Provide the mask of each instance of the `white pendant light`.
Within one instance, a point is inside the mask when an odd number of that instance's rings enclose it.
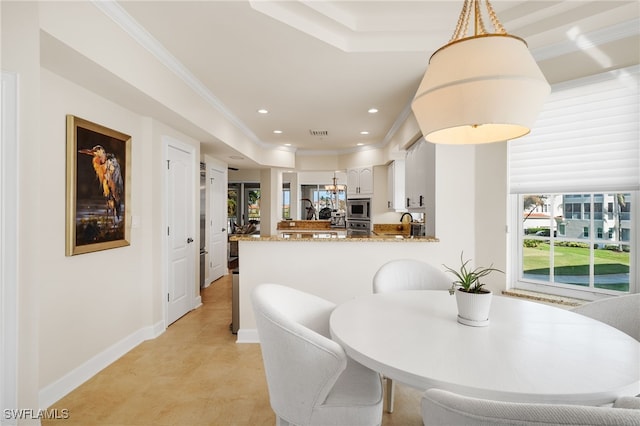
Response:
[[[454,35],[448,44],[437,50],[431,57],[424,77],[413,100],[412,109],[426,140],[433,143],[452,144],[477,144],[511,140],[528,134],[550,90],[550,86],[531,55],[524,40],[506,33],[488,0],[485,3],[496,33],[487,33],[483,23],[479,4],[481,0],[465,0]],[[473,36],[466,37],[469,19],[473,12],[476,30]]]

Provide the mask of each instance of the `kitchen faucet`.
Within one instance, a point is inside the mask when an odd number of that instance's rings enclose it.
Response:
[[[402,223],[405,216],[406,215],[408,215],[410,218],[410,222],[413,222],[413,218],[411,214],[408,212],[406,212],[402,214],[400,218],[400,222]]]

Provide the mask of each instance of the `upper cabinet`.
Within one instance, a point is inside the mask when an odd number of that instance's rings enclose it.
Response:
[[[347,171],[347,194],[348,198],[365,197],[369,197],[373,195],[373,167],[361,167],[363,168],[349,169]]]
[[[405,201],[405,160],[393,160],[387,167],[387,208],[392,211],[406,210]]]
[[[405,206],[409,211],[423,212],[427,213],[432,210],[435,211],[435,145],[427,142],[423,139],[421,139],[410,147],[407,153],[405,167],[405,189],[406,193]]]

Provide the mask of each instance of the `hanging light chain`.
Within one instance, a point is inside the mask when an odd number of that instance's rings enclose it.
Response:
[[[473,4],[474,0],[465,0],[460,14],[458,20],[454,33],[451,38],[449,42],[452,42],[462,38],[466,35],[468,28],[468,23],[472,2]]]
[[[503,34],[507,34],[506,30],[505,29],[499,20],[489,0],[486,0],[486,6],[491,20],[496,33]]]
[[[488,34],[488,33],[484,24],[480,8],[481,0],[465,0],[454,32],[449,42],[450,43],[461,39],[467,37],[469,22],[472,12],[475,20],[474,25],[474,36]],[[489,17],[496,33],[501,34],[508,34],[499,20],[489,0],[485,0],[485,5],[487,9]]]
[[[474,13],[476,21],[475,22],[475,31],[474,35],[483,35],[487,34],[486,28],[485,28],[480,8],[481,6],[480,0],[474,0]]]

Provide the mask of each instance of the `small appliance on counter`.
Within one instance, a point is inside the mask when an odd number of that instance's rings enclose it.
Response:
[[[346,226],[346,215],[344,211],[342,210],[333,210],[331,213],[331,217],[330,219],[332,228],[345,228]]]

